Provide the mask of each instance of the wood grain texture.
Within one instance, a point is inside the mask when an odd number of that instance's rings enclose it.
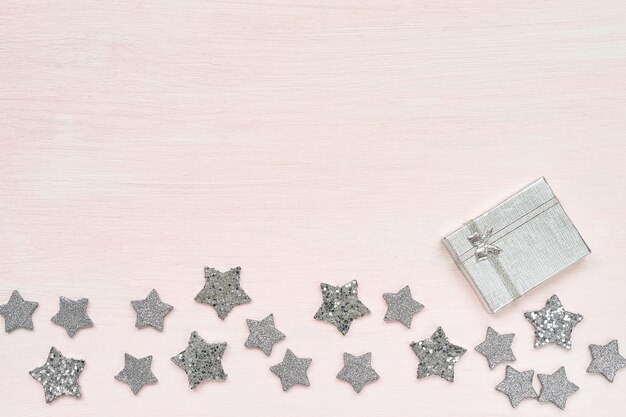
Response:
[[[517,369],[549,373],[564,365],[571,380],[581,387],[562,414],[570,416],[612,416],[623,410],[626,375],[618,374],[613,384],[585,372],[590,356],[586,345],[618,339],[626,350],[624,256],[626,196],[626,4],[622,0],[497,2],[493,1],[319,0],[247,1],[19,1],[4,1],[0,10],[0,302],[17,287],[25,298],[41,302],[34,316],[35,331],[0,334],[0,414],[27,416],[182,415],[365,416],[500,416],[511,411],[507,398],[493,389],[505,373],[502,367],[492,371],[473,347],[482,340],[487,326],[516,334]],[[439,241],[442,236],[543,174],[593,251],[588,258],[493,317],[486,314]],[[185,346],[192,329],[210,341],[227,341],[227,383],[207,383],[190,392],[183,373],[168,360]],[[43,362],[50,345],[88,362],[81,381],[85,397],[80,401],[64,398],[46,407],[40,386],[27,373]],[[539,308],[555,292],[567,308],[586,316],[575,331],[572,351],[532,347],[532,329],[521,313]],[[319,281],[341,284],[355,278],[371,315],[356,322],[347,337],[311,318],[320,304]],[[221,322],[209,307],[192,302],[201,285],[204,264],[223,270],[239,264],[243,269],[242,284],[254,300]],[[438,379],[415,380],[417,361],[407,344],[430,335],[441,324],[452,341],[469,349],[458,365],[454,385]],[[310,388],[284,392],[267,367],[279,361],[286,347],[313,359]],[[359,354],[370,351],[381,379],[358,395],[336,378],[344,351]],[[425,308],[410,330],[381,321],[386,308],[381,294],[408,285]],[[96,325],[71,339],[48,319],[58,311],[58,296],[90,298],[89,312]],[[144,298],[152,287],[175,309],[166,320],[165,333],[135,329],[130,300]],[[144,389],[137,398],[112,377],[123,367],[123,352],[138,356],[153,355],[158,384]],[[287,337],[268,360],[261,352],[245,349],[246,318],[259,319],[271,312]],[[518,416],[547,416],[559,412],[554,406],[528,401],[514,410]]]

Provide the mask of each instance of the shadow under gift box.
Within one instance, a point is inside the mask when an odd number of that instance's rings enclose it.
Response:
[[[579,260],[591,252],[543,176],[517,193],[442,239],[456,263],[463,272],[488,311],[494,313],[562,270]]]

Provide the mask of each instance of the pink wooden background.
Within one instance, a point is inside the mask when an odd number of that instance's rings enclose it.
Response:
[[[516,416],[611,416],[626,407],[626,370],[612,383],[585,372],[590,359],[587,345],[619,339],[626,355],[626,258],[624,254],[626,199],[626,7],[624,0],[568,1],[263,0],[257,1],[16,1],[0,5],[0,302],[5,303],[14,288],[41,305],[34,315],[35,332],[0,333],[0,414],[4,416],[244,416],[499,416],[512,412],[507,397],[493,389],[504,375],[504,364],[492,371],[473,347],[482,341],[488,324],[502,332],[515,332],[516,369],[550,373],[564,364],[569,378],[581,387],[562,413],[551,405],[526,400],[515,411]],[[590,257],[495,316],[486,314],[439,241],[442,236],[543,174],[547,178],[594,253]],[[193,329],[210,341],[228,341],[224,364],[229,380],[188,390],[184,373],[168,359],[183,349]],[[85,397],[44,404],[42,388],[27,372],[43,362],[51,345],[88,363],[80,380]],[[521,313],[539,308],[555,292],[567,308],[586,317],[575,330],[571,352],[552,346],[534,350],[532,328]],[[347,337],[312,318],[321,301],[319,282],[339,284],[358,279],[360,295],[373,314],[356,322]],[[441,324],[453,342],[469,349],[456,368],[455,384],[436,378],[415,380],[417,361],[407,344],[430,335]],[[192,301],[203,284],[203,266],[243,268],[242,284],[254,302],[235,309],[223,323],[210,308]],[[280,361],[286,347],[314,359],[309,374],[312,386],[284,393],[267,367]],[[96,325],[71,339],[48,320],[58,311],[58,296],[90,298],[89,312]],[[408,284],[426,308],[414,319],[412,330],[384,322],[383,294]],[[153,287],[175,308],[166,321],[164,333],[135,329],[130,300],[144,298]],[[335,379],[344,351],[359,354],[370,351],[381,379],[356,395],[348,384]],[[260,351],[244,349],[246,318],[260,319],[272,311],[286,338],[268,359]],[[160,380],[134,397],[127,386],[112,379],[123,366],[124,351],[137,356],[154,355],[153,371]]]

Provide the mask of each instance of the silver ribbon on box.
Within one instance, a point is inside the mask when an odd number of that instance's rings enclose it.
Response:
[[[474,249],[466,252],[459,257],[462,264],[473,257],[477,263],[487,259],[502,281],[507,290],[514,299],[519,298],[521,295],[504,267],[498,258],[503,249],[493,244],[515,230],[551,208],[559,204],[559,200],[555,196],[507,226],[494,233],[492,228],[487,228],[481,233],[474,220],[470,220],[466,225],[471,234],[468,238]]]

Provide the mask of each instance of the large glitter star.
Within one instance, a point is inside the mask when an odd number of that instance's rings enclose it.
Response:
[[[406,286],[396,293],[384,293],[383,297],[388,306],[384,321],[398,321],[408,328],[410,328],[413,316],[424,308],[424,305],[416,301],[412,298],[409,286]]]
[[[534,375],[534,371],[532,370],[520,372],[507,364],[505,372],[505,378],[496,386],[496,390],[502,392],[508,396],[512,407],[516,407],[521,401],[527,398],[536,398],[537,394],[533,386],[532,382]]]
[[[83,298],[76,301],[64,297],[60,297],[60,310],[51,320],[52,322],[65,328],[69,336],[72,337],[81,329],[91,327],[93,324],[86,311],[89,299]]]
[[[224,380],[228,377],[223,368],[221,361],[227,346],[227,342],[212,344],[207,343],[195,331],[192,332],[186,349],[177,355],[171,358],[174,363],[186,372],[190,388],[193,389],[200,383],[205,380]]]
[[[348,353],[344,353],[343,358],[344,362],[344,366],[336,377],[351,384],[354,390],[359,393],[367,383],[375,381],[379,379],[379,376],[371,365],[371,359],[372,355],[370,352],[360,356],[355,356]]]
[[[318,320],[326,321],[336,326],[344,336],[350,328],[352,321],[370,312],[370,311],[358,298],[358,284],[355,279],[349,283],[342,286],[333,286],[322,282],[321,286],[323,301],[314,318]]]
[[[313,360],[309,358],[299,358],[289,349],[287,349],[282,362],[279,363],[270,367],[270,370],[280,378],[283,391],[286,391],[296,384],[307,386],[311,385],[310,384],[307,374],[307,370]]]
[[[488,327],[485,340],[482,343],[475,347],[475,350],[484,355],[487,359],[490,369],[494,369],[501,362],[515,361],[516,359],[511,348],[511,345],[515,334],[504,334],[503,336],[490,327]]]
[[[233,268],[228,271],[223,273],[213,268],[205,267],[205,284],[202,290],[195,296],[195,301],[210,305],[215,309],[220,319],[224,320],[234,306],[240,305],[250,302],[250,298],[240,286],[240,267]]]
[[[560,367],[557,371],[550,375],[544,374],[538,374],[538,378],[542,385],[538,399],[541,402],[551,402],[560,408],[564,409],[569,396],[578,391],[579,387],[568,380],[565,371],[564,367]]]
[[[535,340],[534,345],[536,348],[550,343],[554,343],[569,350],[571,347],[571,334],[574,327],[583,319],[582,315],[570,312],[565,310],[557,296],[554,295],[547,300],[544,308],[538,311],[530,312],[526,312],[524,315],[527,320],[532,323],[535,328]]]
[[[131,305],[136,312],[136,322],[135,326],[138,328],[149,326],[153,327],[162,332],[164,325],[164,318],[173,308],[172,306],[161,301],[157,292],[154,288],[144,300],[135,300],[131,301]]]
[[[609,382],[613,382],[615,375],[618,370],[626,365],[626,359],[619,354],[618,345],[618,340],[614,340],[605,345],[596,345],[594,344],[588,345],[592,356],[592,360],[587,370],[588,373],[598,373],[603,375]]]
[[[5,321],[5,331],[8,333],[18,328],[24,328],[29,330],[33,330],[32,314],[38,306],[38,302],[25,301],[21,296],[17,290],[14,290],[7,304],[1,305],[0,308],[0,315],[4,317]]]
[[[259,321],[250,319],[246,320],[250,333],[244,345],[249,348],[257,348],[259,349],[268,356],[271,354],[274,344],[286,336],[275,327],[273,314],[271,314]]]
[[[417,377],[418,379],[433,375],[437,375],[450,382],[454,382],[454,366],[462,355],[466,352],[466,349],[450,343],[442,328],[438,327],[431,337],[417,342],[411,342],[410,347],[418,357],[420,362],[418,366]]]
[[[152,356],[148,356],[143,358],[138,359],[127,353],[125,353],[125,368],[115,376],[115,379],[125,383],[129,385],[134,395],[135,393],[136,396],[143,386],[147,384],[154,384],[159,382],[151,370]]]
[[[50,350],[46,363],[42,366],[35,369],[29,372],[32,377],[43,385],[46,403],[49,403],[60,396],[66,395],[74,397],[81,397],[82,395],[80,387],[78,383],[78,379],[85,365],[85,361],[65,357],[54,346]]]

